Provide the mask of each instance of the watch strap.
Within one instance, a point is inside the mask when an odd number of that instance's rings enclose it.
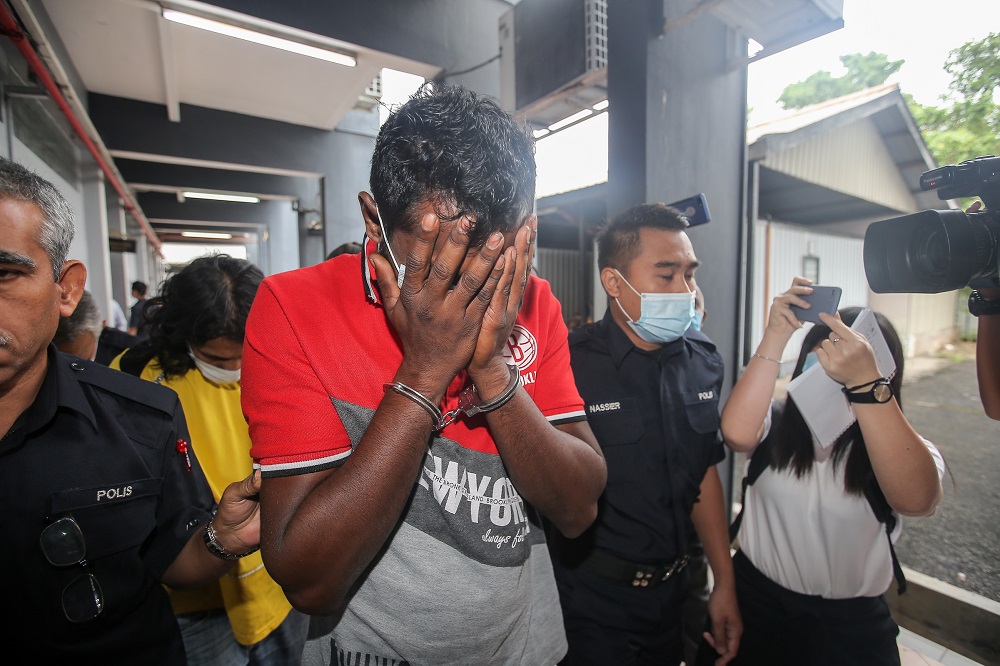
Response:
[[[210,520],[203,533],[204,542],[208,550],[215,556],[228,561],[234,561],[250,555],[258,550],[259,546],[245,553],[239,554],[235,554],[228,551],[217,540],[214,528]]]
[[[968,308],[971,315],[976,316],[988,316],[1000,314],[1000,299],[992,300],[984,299],[978,291],[974,289],[971,293],[968,302]]]
[[[858,404],[883,404],[889,402],[894,395],[891,383],[887,378],[881,378],[870,383],[871,388],[865,391],[856,392],[844,387],[842,390],[847,398],[848,402]],[[879,399],[880,396],[884,396],[884,399]]]

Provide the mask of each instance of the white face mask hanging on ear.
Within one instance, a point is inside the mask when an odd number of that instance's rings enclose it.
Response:
[[[388,235],[384,226],[377,204],[376,205],[376,211],[380,228],[382,232],[383,241],[388,251],[391,260],[397,271],[397,286],[401,288],[404,279],[406,267],[405,264],[400,264],[397,262],[388,239]]]
[[[193,360],[196,366],[206,380],[216,384],[231,384],[240,382],[241,376],[241,369],[227,370],[213,365],[197,357],[189,345],[189,355]]]

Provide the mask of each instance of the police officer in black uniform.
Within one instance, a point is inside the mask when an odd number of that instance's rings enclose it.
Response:
[[[255,550],[259,540],[258,475],[228,487],[214,515],[212,493],[187,442],[188,436],[178,399],[172,391],[76,357],[62,354],[51,344],[60,316],[70,316],[79,301],[87,275],[83,264],[66,258],[73,235],[73,214],[67,202],[52,185],[16,163],[0,158],[0,507],[0,535],[0,596],[4,601],[0,625],[6,651],[36,663],[117,664],[184,664],[184,646],[162,583],[180,587],[202,585],[226,573],[234,559]]]
[[[735,654],[742,626],[736,602],[723,493],[715,465],[725,457],[719,433],[719,394],[724,376],[723,362],[711,340],[690,325],[694,317],[695,271],[698,266],[682,214],[661,204],[635,206],[614,219],[598,236],[598,259],[602,283],[611,301],[603,320],[574,330],[569,337],[572,366],[590,423],[607,461],[608,479],[595,524],[578,539],[565,539],[553,531],[550,541],[570,648],[563,665],[652,663],[673,666],[682,661],[682,615],[687,592],[687,534],[693,523],[714,572],[715,584],[709,603],[713,642],[722,664]]]

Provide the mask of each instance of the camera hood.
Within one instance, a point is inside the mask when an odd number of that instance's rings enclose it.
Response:
[[[989,248],[982,245],[978,226],[961,210],[927,210],[916,213],[873,223],[867,229],[864,242],[864,265],[870,288],[877,293],[938,293],[963,288],[975,274],[979,265],[988,261]]]

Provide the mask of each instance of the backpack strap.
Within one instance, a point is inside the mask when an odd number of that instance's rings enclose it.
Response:
[[[871,480],[865,489],[865,495],[878,521],[884,524],[891,556],[894,575],[897,582],[897,594],[902,595],[907,590],[907,583],[903,571],[896,554],[891,536],[897,522],[896,514],[892,510],[873,474]]]
[[[139,377],[149,361],[153,358],[154,354],[151,344],[147,340],[141,342],[137,345],[126,350],[119,360],[119,367],[123,372]]]
[[[740,511],[730,526],[729,534],[731,543],[735,540],[741,526],[745,504],[747,488],[754,483],[769,466],[771,459],[771,443],[773,439],[773,433],[780,420],[782,412],[782,406],[775,402],[771,409],[771,427],[767,435],[754,450],[750,458],[748,470],[742,481],[741,500],[741,506]]]
[[[735,540],[742,522],[745,505],[747,488],[755,482],[767,468],[771,461],[772,436],[781,419],[783,405],[776,403],[772,406],[771,417],[771,428],[768,434],[752,453],[747,473],[742,481],[741,510],[730,526],[729,535],[731,543]],[[895,551],[891,536],[897,522],[897,517],[885,497],[873,474],[871,480],[865,487],[865,495],[878,521],[884,524],[891,556],[894,575],[897,582],[897,593],[901,595],[907,590],[907,583],[902,568]]]

